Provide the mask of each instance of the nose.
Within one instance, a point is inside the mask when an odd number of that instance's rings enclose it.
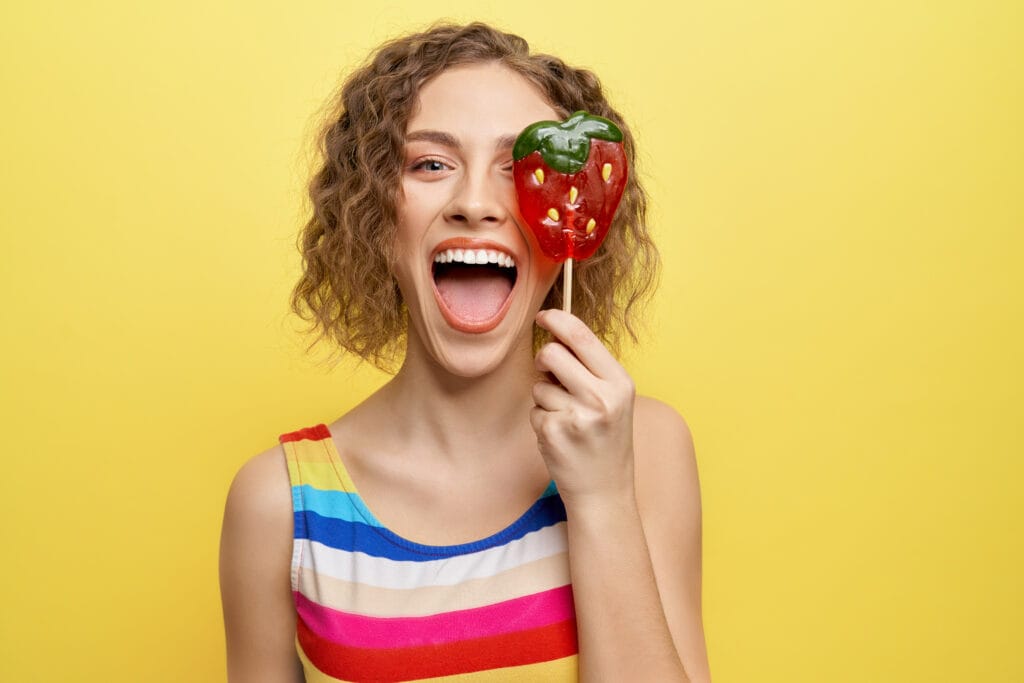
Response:
[[[485,168],[477,171],[467,172],[459,181],[445,210],[445,218],[450,222],[472,228],[497,227],[504,223],[508,217],[507,203],[512,191],[512,184],[509,179],[500,177],[497,172]]]

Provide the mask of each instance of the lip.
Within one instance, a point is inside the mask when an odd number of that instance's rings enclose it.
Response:
[[[489,332],[498,326],[507,314],[520,282],[518,271],[520,260],[510,248],[497,242],[481,238],[455,237],[443,241],[435,246],[430,256],[429,266],[431,270],[431,284],[438,307],[449,326],[456,330],[467,333],[478,334]],[[439,253],[449,249],[478,249],[499,251],[512,257],[517,269],[516,281],[502,305],[491,318],[479,321],[466,321],[459,318],[450,311],[437,288],[433,276],[433,259]]]

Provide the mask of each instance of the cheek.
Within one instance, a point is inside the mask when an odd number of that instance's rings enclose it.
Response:
[[[423,207],[417,202],[415,197],[410,197],[406,194],[397,206],[397,224],[394,239],[395,256],[400,260],[404,257],[416,251],[417,246],[424,236],[425,227],[422,215],[422,208],[417,212],[417,207]]]
[[[441,193],[438,189],[415,184],[406,184],[397,204],[398,229],[396,235],[399,245],[414,246],[422,241],[429,227],[436,219],[442,210],[444,205]]]
[[[424,206],[424,198],[409,192],[406,188],[396,207],[397,221],[393,244],[394,260],[392,267],[392,273],[406,302],[414,300],[422,287],[429,287],[429,283],[422,281],[424,276],[424,243],[427,237],[432,215],[428,207]],[[429,268],[425,276],[430,277]]]
[[[542,288],[546,295],[548,291],[552,288],[559,274],[562,270],[562,263],[547,262],[541,270],[541,276],[543,284]]]

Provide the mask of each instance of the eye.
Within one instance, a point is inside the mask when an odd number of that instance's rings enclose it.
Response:
[[[433,173],[451,170],[451,166],[439,159],[435,158],[427,158],[416,161],[410,168],[410,170],[417,171],[424,171]]]

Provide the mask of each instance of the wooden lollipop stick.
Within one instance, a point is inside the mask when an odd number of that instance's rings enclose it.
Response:
[[[572,313],[572,292],[573,270],[573,258],[568,258],[564,261],[563,278],[563,310],[569,313]]]

